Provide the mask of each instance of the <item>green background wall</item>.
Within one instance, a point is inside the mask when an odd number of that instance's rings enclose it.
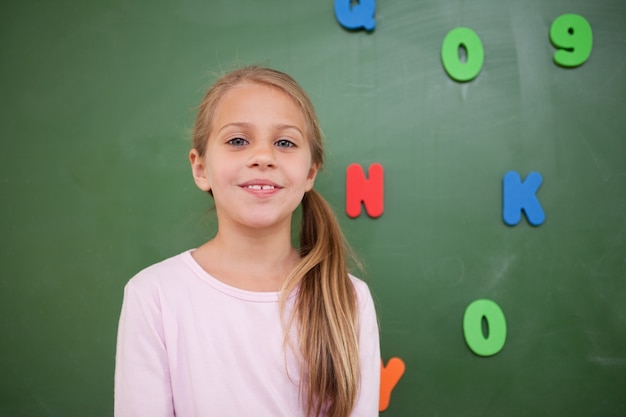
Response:
[[[346,233],[364,263],[380,316],[383,358],[402,357],[407,367],[383,416],[626,416],[626,32],[626,3],[622,0],[495,1],[378,0],[374,33],[345,31],[334,18],[332,1],[245,0],[25,1],[3,2],[0,8],[0,228],[2,248],[0,252],[0,416],[112,416],[114,356],[117,323],[125,282],[141,268],[204,242],[216,227],[209,210],[211,203],[193,184],[187,162],[188,136],[197,103],[216,72],[241,64],[263,63],[291,73],[310,92],[327,138],[328,163],[316,186],[337,209]],[[465,345],[462,330],[464,308],[479,297],[497,301],[506,316],[509,334],[503,350],[492,358],[477,357]],[[349,219],[344,212],[345,170],[350,162],[368,166],[377,161],[385,167],[385,212],[380,219]],[[501,222],[502,176],[508,171],[540,172],[545,180],[538,194],[547,219],[539,228],[524,220],[514,228]],[[563,13],[576,13],[588,19],[595,37],[590,59],[578,69],[564,69],[553,64],[548,32],[552,22]],[[439,51],[446,33],[458,26],[469,26],[482,38],[486,60],[478,78],[462,85],[451,80],[442,69]]]

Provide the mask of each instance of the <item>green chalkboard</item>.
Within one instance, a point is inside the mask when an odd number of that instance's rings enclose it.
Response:
[[[366,267],[366,276],[379,308],[383,360],[401,358],[407,366],[382,416],[626,416],[626,172],[626,4],[621,0],[576,1],[572,0],[377,1],[375,31],[345,30],[334,17],[333,0],[308,1],[266,0],[196,1],[135,0],[51,1],[22,0],[0,5],[0,186],[1,262],[0,295],[0,417],[112,416],[116,330],[125,282],[143,267],[206,241],[215,230],[210,200],[194,186],[186,158],[195,108],[214,74],[241,64],[264,64],[289,72],[308,90],[318,110],[327,141],[328,162],[316,185],[336,208],[346,234]],[[464,341],[464,310],[476,299],[492,299],[502,310],[507,324],[507,339],[500,353],[484,358],[473,353]],[[345,214],[345,170],[350,163],[367,167],[377,161],[385,170],[384,214],[375,220],[364,214],[354,220]],[[534,227],[524,218],[516,227],[502,221],[502,179],[511,169],[523,176],[539,171],[544,180],[537,194],[547,220]],[[552,23],[565,12],[585,17],[593,31],[593,46],[587,62],[570,69],[555,64],[549,34]],[[484,46],[484,62],[477,77],[467,82],[454,81],[443,68],[440,50],[445,36],[458,26],[473,29]]]

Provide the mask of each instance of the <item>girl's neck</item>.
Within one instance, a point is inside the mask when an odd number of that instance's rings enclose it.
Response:
[[[196,261],[210,274],[215,278],[229,285],[246,290],[263,292],[268,291],[278,291],[288,273],[294,268],[299,259],[299,255],[291,244],[290,232],[272,233],[236,233],[219,231],[214,238],[197,249],[192,254]]]

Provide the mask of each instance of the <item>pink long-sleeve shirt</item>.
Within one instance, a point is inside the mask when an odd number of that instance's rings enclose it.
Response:
[[[299,393],[299,364],[293,352],[284,346],[284,334],[279,313],[279,294],[275,292],[252,292],[230,286],[214,278],[197,264],[189,250],[141,271],[126,284],[118,333],[115,378],[115,417],[122,417],[292,417],[305,416]],[[358,399],[351,417],[367,417],[378,416],[380,369],[378,326],[372,297],[366,284],[357,278],[351,277],[358,298],[360,331],[359,344],[362,377]]]

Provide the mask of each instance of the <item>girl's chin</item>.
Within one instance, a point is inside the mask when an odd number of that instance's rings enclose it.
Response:
[[[260,230],[258,231],[273,229],[277,228],[281,226],[286,226],[290,227],[291,223],[291,216],[281,218],[277,218],[274,213],[274,215],[270,215],[264,216],[260,213],[256,213],[256,215],[252,216],[246,216],[236,219],[236,223],[243,227],[251,229]]]

